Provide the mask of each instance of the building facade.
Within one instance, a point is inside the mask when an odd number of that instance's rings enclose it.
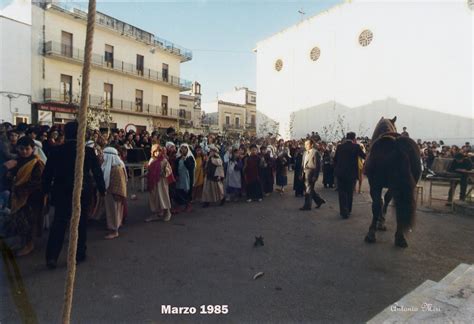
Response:
[[[30,123],[32,119],[31,112],[31,74],[31,3],[18,1],[14,1],[0,11],[0,123],[7,122],[14,124],[23,122]]]
[[[195,134],[201,134],[202,132],[201,121],[202,117],[201,106],[201,85],[197,82],[193,82],[191,91],[181,93],[180,96],[179,124],[179,129],[185,131]]]
[[[216,125],[219,132],[223,134],[236,134],[241,135],[246,134],[251,136],[255,136],[257,132],[257,119],[256,96],[256,92],[244,87],[236,87],[234,90],[229,92],[218,94],[217,101],[203,104],[204,111],[213,113],[207,113],[207,125]]]
[[[458,0],[437,2],[415,1],[379,1],[353,0],[334,7],[325,12],[303,21],[256,44],[258,109],[280,123],[280,133],[286,137],[301,137],[312,131],[323,133],[323,127],[330,132],[341,123],[346,130],[361,131],[370,136],[377,121],[382,117],[398,116],[397,123],[399,128],[406,126],[412,137],[434,140],[442,139],[447,143],[461,143],[474,138],[473,101],[473,25],[474,9],[471,0]],[[290,121],[291,112],[295,113]]]
[[[132,125],[138,130],[152,130],[178,126],[180,98],[180,91],[191,90],[191,83],[180,78],[180,64],[192,59],[191,52],[136,27],[97,11],[90,79],[89,105],[93,112],[105,108],[112,121],[100,121],[100,127],[125,128]],[[75,118],[80,97],[87,13],[76,8],[72,8],[56,3],[46,3],[33,6],[32,17],[32,82],[33,120],[41,124],[62,124]]]
[[[256,105],[257,101],[257,95],[255,91],[250,90],[246,87],[235,87],[233,91],[222,93],[218,95],[218,100],[229,103],[232,103],[244,106],[245,110],[245,130],[251,135],[255,135],[257,130],[257,109]]]

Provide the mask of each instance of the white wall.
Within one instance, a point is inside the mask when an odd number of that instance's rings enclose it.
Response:
[[[29,122],[31,122],[31,105],[28,101],[31,91],[31,25],[26,23],[17,21],[0,15],[0,93],[0,122],[5,121],[13,123],[13,116],[27,117]],[[10,100],[5,96],[9,93],[19,97],[11,100],[11,105],[12,113],[10,110]]]
[[[257,108],[280,123],[282,135],[287,133],[290,112],[318,106],[331,101],[351,109],[380,101],[387,104],[387,98],[395,98],[397,102],[410,106],[467,117],[473,118],[473,14],[464,0],[437,2],[415,1],[377,2],[354,1],[334,7],[328,11],[304,21],[257,44]],[[311,126],[311,121],[318,121],[319,116],[305,115],[303,125],[294,124],[301,133],[319,129]],[[365,29],[370,29],[374,36],[372,43],[366,47],[359,46],[358,35]],[[320,47],[321,55],[317,61],[310,60],[309,53],[314,46]],[[283,69],[278,73],[274,68],[276,59],[283,59]],[[413,127],[416,128],[416,120],[427,117],[425,113],[413,117]],[[397,112],[396,105],[384,112],[394,116]],[[327,121],[334,121],[337,115],[328,113]],[[473,137],[472,132],[461,135],[465,137]],[[455,136],[447,130],[445,135],[451,137]],[[377,119],[382,116],[375,110]],[[429,135],[423,131],[420,136]],[[469,124],[474,121],[466,119]],[[434,115],[429,118],[439,118]],[[367,125],[372,129],[374,125]]]

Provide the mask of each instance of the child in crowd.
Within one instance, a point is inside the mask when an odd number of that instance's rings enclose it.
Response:
[[[251,202],[256,200],[261,201],[263,197],[262,190],[262,186],[260,180],[259,168],[260,164],[260,157],[257,155],[258,151],[256,144],[252,144],[250,147],[250,155],[245,161],[244,169],[246,188],[247,198],[247,202]]]
[[[265,196],[269,196],[273,192],[274,182],[274,165],[272,149],[269,147],[262,146],[260,149],[261,151],[260,171],[259,172],[263,191]]]
[[[193,192],[192,196],[193,200],[197,201],[201,199],[204,182],[205,170],[204,168],[206,160],[206,157],[201,147],[197,146],[195,149],[195,162],[196,164],[194,172],[194,177]]]
[[[41,236],[43,222],[42,215],[44,200],[44,196],[41,189],[41,179],[44,168],[44,164],[38,156],[34,154],[35,144],[31,138],[25,136],[16,141],[16,147],[18,154],[17,165],[8,172],[7,177],[12,180],[11,201],[11,217],[6,227],[12,236],[16,235],[20,237],[23,245],[22,249],[17,252],[17,256],[23,256],[32,252],[34,248],[34,236]]]
[[[206,168],[205,166],[206,174],[203,190],[202,200],[204,209],[212,203],[220,202],[221,207],[225,202],[224,189],[223,180],[225,175],[224,174],[223,161],[219,155],[219,151],[215,144],[210,144],[208,147],[210,152],[209,153],[208,161],[206,163]]]
[[[277,190],[282,194],[283,194],[288,181],[287,176],[289,162],[289,158],[288,153],[286,148],[282,150],[281,150],[276,161],[276,183],[279,188]]]
[[[180,147],[179,151],[176,156],[176,179],[177,177],[176,186],[176,201],[178,205],[185,206],[185,211],[190,213],[191,207],[192,189],[193,185],[195,164],[196,164],[194,157],[188,145],[183,143]]]
[[[226,181],[226,185],[227,201],[233,200],[238,201],[240,195],[242,183],[242,172],[243,166],[242,161],[240,157],[240,153],[239,149],[233,149],[232,154],[229,160],[227,168]]]

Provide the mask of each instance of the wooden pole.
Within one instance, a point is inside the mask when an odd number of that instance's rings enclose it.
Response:
[[[78,235],[78,229],[81,212],[81,196],[83,181],[83,170],[85,150],[86,119],[87,115],[89,92],[90,76],[92,49],[96,9],[96,0],[89,0],[87,20],[87,27],[82,78],[82,86],[80,107],[78,113],[78,126],[75,167],[74,184],[72,207],[72,213],[70,225],[70,229],[69,246],[67,260],[67,273],[64,300],[62,312],[62,324],[69,324],[71,315],[74,287],[76,267],[76,258]]]

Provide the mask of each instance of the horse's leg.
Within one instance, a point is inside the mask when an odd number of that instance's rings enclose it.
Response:
[[[367,235],[364,240],[368,243],[376,243],[376,231],[377,223],[382,213],[382,187],[377,187],[370,185],[370,193],[372,200],[372,210],[373,218]]]
[[[386,216],[388,207],[392,199],[392,195],[390,189],[385,193],[383,201],[383,207],[382,212],[378,221],[377,228],[377,230],[384,231],[388,230],[387,229],[385,225]]]
[[[401,190],[393,191],[393,196],[395,200],[397,223],[397,229],[395,235],[395,245],[399,247],[404,248],[408,247],[408,245],[404,235],[413,225],[414,221],[416,204],[414,194],[414,188],[405,187]]]

